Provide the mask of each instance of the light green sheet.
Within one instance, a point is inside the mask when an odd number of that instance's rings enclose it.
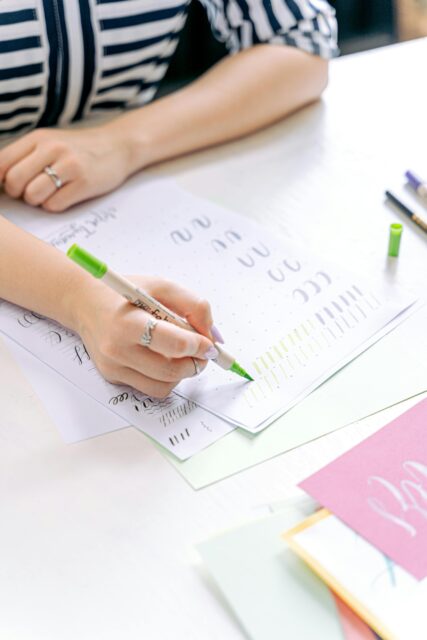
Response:
[[[179,462],[170,454],[164,453],[171,462],[193,488],[198,489],[278,455],[282,453],[427,390],[427,360],[425,356],[427,345],[427,309],[424,307],[322,385],[296,406],[259,434],[252,436],[237,429],[187,461]]]
[[[333,599],[328,588],[286,545],[280,536],[307,516],[308,512],[292,507],[220,535],[197,546],[203,561],[251,640],[271,640],[325,638],[329,640],[343,640],[343,634]]]

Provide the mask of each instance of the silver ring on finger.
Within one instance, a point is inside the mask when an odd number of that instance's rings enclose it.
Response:
[[[46,175],[51,179],[54,184],[56,189],[58,190],[63,186],[63,182],[62,180],[54,169],[49,165],[47,165],[43,170]]]
[[[193,377],[199,375],[201,371],[200,365],[196,359],[192,357],[191,360],[193,361],[194,369],[195,367],[195,372],[193,375]]]
[[[149,347],[152,340],[152,333],[158,322],[158,321],[152,318],[150,318],[147,322],[143,335],[141,337],[140,341],[143,346],[148,347]]]

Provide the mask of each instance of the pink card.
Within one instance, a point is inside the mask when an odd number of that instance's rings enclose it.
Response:
[[[381,551],[419,580],[427,577],[427,399],[425,399],[342,456],[302,482],[300,486],[319,502]]]

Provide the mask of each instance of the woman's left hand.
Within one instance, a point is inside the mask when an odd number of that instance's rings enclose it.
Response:
[[[96,128],[73,130],[39,129],[26,135],[0,151],[0,180],[7,194],[14,198],[21,198],[30,205],[39,206],[50,212],[60,212],[79,202],[104,194],[118,187],[130,174],[129,152],[126,143],[120,137],[120,131],[107,126],[101,126]],[[43,170],[50,166],[64,185],[57,189],[52,178]]]

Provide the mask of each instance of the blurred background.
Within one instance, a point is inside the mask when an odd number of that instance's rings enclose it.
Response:
[[[330,0],[330,4],[335,8],[339,27],[339,44],[342,56],[348,54],[427,35],[427,0]],[[213,38],[204,9],[197,0],[193,0],[190,7],[187,24],[174,58],[160,89],[162,95],[190,81],[202,73],[226,53],[224,47]]]

